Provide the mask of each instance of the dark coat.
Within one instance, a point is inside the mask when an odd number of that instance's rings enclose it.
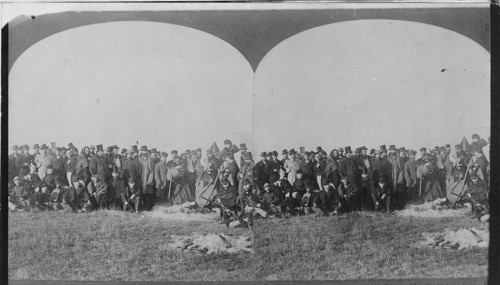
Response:
[[[344,157],[340,160],[339,167],[339,172],[341,176],[342,177],[346,177],[351,180],[350,181],[354,182],[355,180],[355,166],[354,161],[352,158],[350,159],[346,157]]]
[[[237,202],[238,197],[238,193],[235,186],[229,185],[227,189],[221,186],[219,187],[217,195],[216,194],[215,199],[220,199],[222,204],[225,206],[230,208],[235,206]]]
[[[133,159],[126,159],[123,163],[122,177],[123,177],[126,183],[128,183],[128,178],[132,177],[134,180],[136,184],[140,184],[141,180],[142,172],[142,164],[138,161],[140,160],[136,159],[132,158]]]
[[[255,181],[259,188],[259,189],[263,189],[263,185],[266,183],[269,183],[269,175],[266,173],[265,168],[266,170],[266,166],[269,162],[268,161],[264,164],[263,160],[262,160],[258,162],[254,165],[256,177],[255,175],[254,177]]]
[[[314,205],[315,205],[324,211],[328,211],[329,212],[333,211],[337,203],[338,197],[338,193],[334,190],[329,190],[328,192],[323,189],[315,193],[314,201]]]
[[[392,164],[385,159],[380,158],[382,159],[374,159],[372,162],[372,166],[373,170],[372,173],[372,178],[374,182],[375,186],[377,184],[380,177],[384,177],[385,179],[386,184],[391,184],[392,186]]]
[[[110,176],[108,165],[106,165],[106,159],[103,157],[101,157],[96,154],[92,157],[90,161],[89,170],[92,175],[97,174],[101,182],[102,181],[107,181]]]
[[[279,175],[280,165],[279,161],[270,160],[265,166],[265,172],[267,176],[268,174],[269,179],[269,183],[273,183],[279,179]]]
[[[76,188],[74,187],[69,187],[67,192],[66,190],[65,195],[63,199],[64,200],[69,204],[74,207],[80,207],[82,206],[90,200],[90,196],[85,187],[80,186]]]
[[[406,186],[409,187],[416,185],[417,181],[417,174],[416,176],[418,166],[415,160],[409,160],[405,163],[404,168],[404,174],[406,182]]]

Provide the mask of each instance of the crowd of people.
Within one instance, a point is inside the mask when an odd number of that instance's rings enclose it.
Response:
[[[369,150],[364,146],[352,150],[350,146],[333,149],[328,153],[320,147],[313,151],[291,149],[282,151],[280,159],[277,151],[262,152],[258,163],[243,142],[238,146],[226,139],[222,150],[210,148],[203,154],[202,149],[188,150],[179,154],[176,149],[169,153],[145,146],[119,150],[119,146],[84,146],[80,151],[70,142],[67,147],[51,147],[35,144],[31,153],[28,145],[11,147],[13,152],[9,157],[9,202],[13,209],[38,210],[65,210],[75,212],[86,212],[98,209],[118,209],[138,212],[151,210],[155,204],[167,203],[180,204],[193,201],[200,212],[214,205],[221,207],[224,223],[230,219],[229,211],[254,216],[270,217],[307,214],[332,215],[355,211],[391,211],[403,208],[409,202],[419,200],[427,201],[447,197],[447,187],[461,179],[466,179],[468,184],[467,197],[474,201],[483,203],[488,199],[489,185],[489,163],[482,150],[490,144],[474,133],[470,149],[465,150],[460,143],[452,149],[450,145],[419,149],[420,155],[417,160],[417,151],[391,145]],[[240,162],[235,161],[234,154],[240,152]]]

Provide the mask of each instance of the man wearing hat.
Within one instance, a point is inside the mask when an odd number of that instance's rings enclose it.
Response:
[[[37,172],[41,180],[43,180],[47,172],[47,167],[48,165],[52,165],[54,162],[54,157],[51,155],[47,153],[49,148],[45,145],[47,144],[42,144],[40,148],[41,152],[40,154],[36,156],[35,160],[35,164],[36,164],[38,168],[38,172]]]
[[[340,205],[337,210],[338,213],[349,212],[354,211],[358,209],[358,202],[359,190],[357,186],[353,183],[350,177],[344,176],[341,180],[342,183],[338,189],[339,198],[338,200]],[[347,149],[346,154],[347,156]]]
[[[404,161],[393,144],[390,147],[391,154],[389,156],[389,160],[391,164],[392,172],[392,180],[391,178],[392,186],[391,184],[394,194],[394,206],[399,209],[403,209],[406,202],[406,191],[405,186],[406,186],[404,178]]]
[[[139,213],[140,205],[140,204],[142,200],[142,192],[134,179],[134,178],[130,177],[127,181],[128,182],[125,188],[124,192],[124,196],[122,196],[123,206],[123,210],[126,211],[129,206],[133,209],[135,208],[135,213]]]
[[[312,209],[316,214],[318,216],[322,215],[327,216],[331,214],[334,210],[337,203],[336,194],[336,190],[324,179],[321,184],[322,184],[322,189],[316,193],[313,201],[313,205]]]
[[[133,157],[134,152],[131,148],[127,153],[127,157],[123,162],[123,167],[121,175],[125,181],[126,182],[128,182],[129,178],[133,178],[135,182],[134,186],[135,185],[141,185],[142,169],[142,164],[140,163],[138,158]]]
[[[424,164],[425,162],[423,160],[424,155],[427,155],[427,149],[425,147],[421,147],[419,151],[420,151],[420,158],[416,160],[417,165],[420,166]]]
[[[247,148],[245,143],[241,143],[239,149],[241,150],[240,157],[240,168],[241,168],[245,165],[245,161],[244,156],[248,149]]]
[[[244,191],[240,197],[240,206],[242,211],[248,216],[249,222],[249,227],[253,226],[253,215],[259,215],[265,218],[267,216],[267,212],[266,212],[260,208],[260,200],[258,196],[255,191],[252,191],[252,185],[250,181],[246,180],[243,183],[243,187]]]
[[[480,150],[488,144],[486,141],[477,134],[473,134],[472,137],[471,149],[472,151],[477,148],[481,149]]]
[[[53,165],[54,171],[54,175],[55,177],[59,177],[66,186],[68,184],[66,180],[67,179],[66,174],[67,160],[66,158],[62,156],[60,147],[56,147],[55,150],[55,155]]]
[[[119,154],[119,148],[117,145],[113,145],[111,148],[112,151],[109,156],[108,161],[111,166],[110,172],[116,171],[119,173],[123,172],[122,171],[123,160],[122,155]]]
[[[279,162],[277,158],[277,152],[275,151],[273,152],[269,152],[267,156],[268,160],[268,163],[266,163],[265,168],[265,172],[269,177],[269,181],[268,183],[272,184],[278,180],[279,178],[279,174],[280,166]]]
[[[90,148],[91,158],[94,154],[95,156],[95,152],[96,148],[94,145],[91,145]]]
[[[405,163],[404,168],[404,174],[406,183],[407,191],[409,200],[413,200],[417,197],[418,193],[418,183],[419,181],[416,174],[418,166],[416,162],[416,156],[417,152],[414,150],[410,150],[410,155],[409,160]]]
[[[56,177],[55,180],[55,184],[56,186],[54,190],[53,189],[48,199],[48,206],[53,209],[57,210],[65,208],[66,203],[63,202],[64,198],[67,194],[65,193],[69,190],[68,189],[63,183],[62,179],[60,177]]]
[[[260,200],[260,203],[256,205],[259,208],[274,216],[275,215],[281,215],[281,206],[285,198],[283,193],[277,189],[276,190],[273,186],[267,183],[263,187],[265,192]]]
[[[133,158],[137,158],[138,160],[139,156],[139,152],[138,147],[137,145],[132,145],[134,146],[131,146],[133,152],[132,155]]]
[[[344,149],[341,147],[338,148],[339,163],[340,161],[344,156]]]
[[[482,148],[478,147],[477,147],[473,149],[473,156],[471,159],[469,163],[469,169],[470,174],[477,174],[481,179],[485,181],[488,186],[489,184],[489,173],[487,170],[489,163],[486,159],[482,151]]]
[[[285,167],[286,161],[290,158],[288,157],[288,153],[287,149],[283,149],[282,152],[282,156],[281,163],[283,167],[283,170],[285,170],[284,165]]]
[[[53,174],[53,167],[52,165],[48,165],[46,168],[46,174],[42,180],[42,185],[45,187],[47,187],[48,193],[47,195],[50,195],[50,193],[55,187],[55,177]]]
[[[238,195],[241,195],[243,192],[243,182],[245,179],[249,181],[253,184],[254,182],[254,177],[258,176],[255,166],[251,152],[245,151],[246,152],[241,152],[243,153],[242,157],[245,163],[242,166],[238,174],[239,182],[238,191]]]
[[[34,144],[33,149],[34,151],[32,157],[33,155],[33,160],[39,153],[40,155],[40,148],[39,144]]]
[[[254,176],[254,180],[259,192],[263,190],[263,186],[265,183],[269,183],[269,176],[266,172],[266,165],[269,163],[267,159],[267,154],[266,152],[262,152],[260,156],[261,160],[255,164],[254,169],[255,169]]]
[[[417,177],[423,181],[419,185],[419,191],[422,195],[423,200],[426,202],[434,201],[438,198],[442,198],[446,197],[446,191],[443,192],[440,186],[437,175],[436,168],[436,163],[429,154],[424,154],[422,159],[425,163],[417,168]]]
[[[230,152],[234,155],[236,153],[240,150],[236,145],[232,144],[233,143],[229,140],[227,138],[224,142],[224,147],[221,152],[221,159],[225,160],[226,154]]]
[[[75,175],[72,179],[72,184],[73,186],[69,188],[65,195],[63,199],[71,208],[73,212],[86,212],[91,210],[91,200],[86,188],[85,187],[85,183],[83,180],[79,180]]]
[[[208,149],[207,151],[206,149],[206,156],[202,157],[200,164],[204,169],[204,171],[210,167],[214,170],[212,172],[211,170],[211,174],[215,180],[217,176],[217,171],[215,170],[219,169],[222,163],[220,161],[213,153],[212,149]]]
[[[11,153],[8,157],[8,162],[9,175],[8,177],[10,182],[15,176],[17,176],[19,173],[19,169],[17,166],[16,161],[18,160],[19,154],[19,150],[17,145],[14,145],[12,148],[13,153]]]
[[[168,171],[167,162],[168,152],[161,152],[160,157],[160,161],[155,165],[154,176],[156,184],[156,198],[158,203],[161,203],[167,201],[169,197],[168,196],[169,179],[167,177]]]
[[[453,182],[457,182],[460,178],[464,176],[467,170],[467,164],[470,160],[470,157],[467,152],[463,151],[462,146],[458,143],[455,147],[455,152],[451,153],[450,156],[450,160],[453,166],[452,167],[451,176],[453,176]]]
[[[393,193],[391,186],[387,184],[384,177],[380,177],[377,182],[378,182],[371,195],[372,197],[375,211],[379,211],[385,209],[388,214],[391,210],[391,201]]]
[[[8,191],[8,198],[9,202],[14,204],[15,205],[23,208],[30,209],[30,202],[29,200],[31,196],[29,189],[26,185],[22,185],[21,183],[21,179],[17,176],[16,175],[13,179],[14,186]]]
[[[295,181],[297,171],[302,169],[303,162],[299,159],[297,158],[297,154],[295,150],[291,149],[289,153],[290,158],[289,159],[285,161],[285,166],[284,164],[285,171],[288,175],[288,180],[292,186]]]
[[[350,181],[354,182],[356,171],[352,155],[351,147],[347,146],[346,148],[345,146],[345,155],[341,160],[339,164],[339,174],[343,177],[347,177],[351,180]]]
[[[311,152],[306,151],[304,154],[304,161],[302,165],[302,171],[304,179],[306,182],[308,180],[312,182],[315,187],[317,183],[314,171],[314,163],[311,158]]]
[[[218,189],[218,193],[215,195],[214,200],[231,210],[235,210],[237,203],[238,197],[238,193],[236,189],[225,177],[220,180],[220,185]],[[227,212],[221,209],[222,221],[221,223],[226,224],[230,218]]]
[[[145,210],[151,210],[154,205],[155,199],[155,186],[154,175],[155,165],[153,161],[150,156],[150,152],[146,147],[142,155],[139,160],[142,165],[142,172],[141,183],[140,188],[143,194],[143,202]]]
[[[470,177],[470,181],[468,182],[466,191],[465,200],[471,202],[472,207],[471,208],[471,212],[475,215],[471,218],[480,218],[481,214],[482,214],[482,210],[486,209],[485,205],[488,205],[488,192],[489,192],[487,184],[484,180],[480,179],[478,175],[473,172]]]
[[[17,175],[22,178],[23,177],[27,175],[30,171],[30,166],[32,159],[30,154],[29,153],[29,147],[25,145],[24,147],[20,146],[19,149],[19,154],[17,155],[15,163],[18,170],[18,174]],[[28,147],[27,149],[24,148]]]
[[[223,164],[220,169],[220,174],[223,177],[227,178],[229,182],[235,188],[239,186],[238,177],[239,168],[234,159],[234,157],[233,153],[229,152],[227,152],[224,157],[225,157],[225,160]]]
[[[341,181],[340,175],[338,171],[338,167],[339,167],[337,160],[338,156],[338,151],[335,149],[331,151],[326,163],[326,167],[324,173],[324,182],[325,182],[329,183],[330,187],[334,189],[335,189],[340,185]]]
[[[100,175],[96,174],[92,174],[92,178],[90,183],[87,186],[88,192],[91,197],[95,203],[94,202],[94,207],[97,208],[105,209],[107,206],[108,190],[108,186],[106,182],[101,180]],[[100,151],[98,145],[96,156]]]
[[[392,164],[387,160],[382,158],[381,154],[381,150],[376,150],[375,154],[375,158],[372,162],[372,172],[371,176],[374,184],[373,187],[377,187],[377,181],[378,181],[380,177],[384,177],[384,179],[387,183],[391,183],[392,175]]]
[[[90,159],[89,170],[92,175],[97,175],[100,181],[105,182],[103,183],[108,183],[111,177],[108,166],[104,157],[104,153],[103,146],[101,145],[97,145],[97,147],[95,155]]]

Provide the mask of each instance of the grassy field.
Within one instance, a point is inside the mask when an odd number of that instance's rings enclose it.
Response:
[[[258,278],[283,280],[296,279],[304,280],[313,279],[360,279],[381,278],[385,279],[402,278],[487,277],[487,249],[452,250],[425,248],[417,248],[411,244],[419,240],[421,232],[441,232],[445,228],[456,230],[469,227],[479,227],[481,223],[468,217],[432,219],[401,217],[393,215],[369,213],[352,214],[336,217],[303,217],[284,220],[260,221],[255,228],[256,270]]]
[[[171,221],[143,218],[135,214],[109,211],[99,211],[86,214],[76,214],[57,212],[31,214],[27,213],[9,214],[9,275],[10,279],[119,280],[250,280],[255,278],[250,266],[251,254],[230,255],[232,254],[201,255],[171,251],[161,248],[170,241],[169,235],[182,235],[197,232],[201,234],[219,232],[241,235],[252,235],[251,231],[243,229],[228,230],[225,226],[216,223]]]
[[[444,228],[455,229],[480,226],[479,221],[466,218],[419,219],[383,214],[351,214],[338,217],[305,217],[269,220],[256,220],[254,242],[254,254],[227,254],[205,255],[178,252],[164,249],[164,245],[170,241],[169,236],[197,233],[229,233],[248,236],[254,234],[246,229],[229,229],[215,222],[191,222],[171,221],[142,218],[138,215],[111,211],[100,211],[87,214],[76,214],[57,212],[31,214],[19,213],[9,215],[9,275],[11,279],[80,280],[264,280],[303,279],[414,278],[449,277],[484,277],[487,273],[487,249],[462,250],[428,249],[416,248],[411,245],[420,238],[420,232],[439,232]]]

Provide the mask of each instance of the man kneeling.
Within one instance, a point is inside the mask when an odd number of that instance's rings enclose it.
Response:
[[[133,210],[132,206],[136,207],[135,208],[135,212],[139,214],[139,210],[142,194],[141,190],[139,189],[134,180],[131,176],[128,180],[128,184],[126,188],[122,197],[123,205],[123,210],[126,211],[128,206],[129,207]]]

